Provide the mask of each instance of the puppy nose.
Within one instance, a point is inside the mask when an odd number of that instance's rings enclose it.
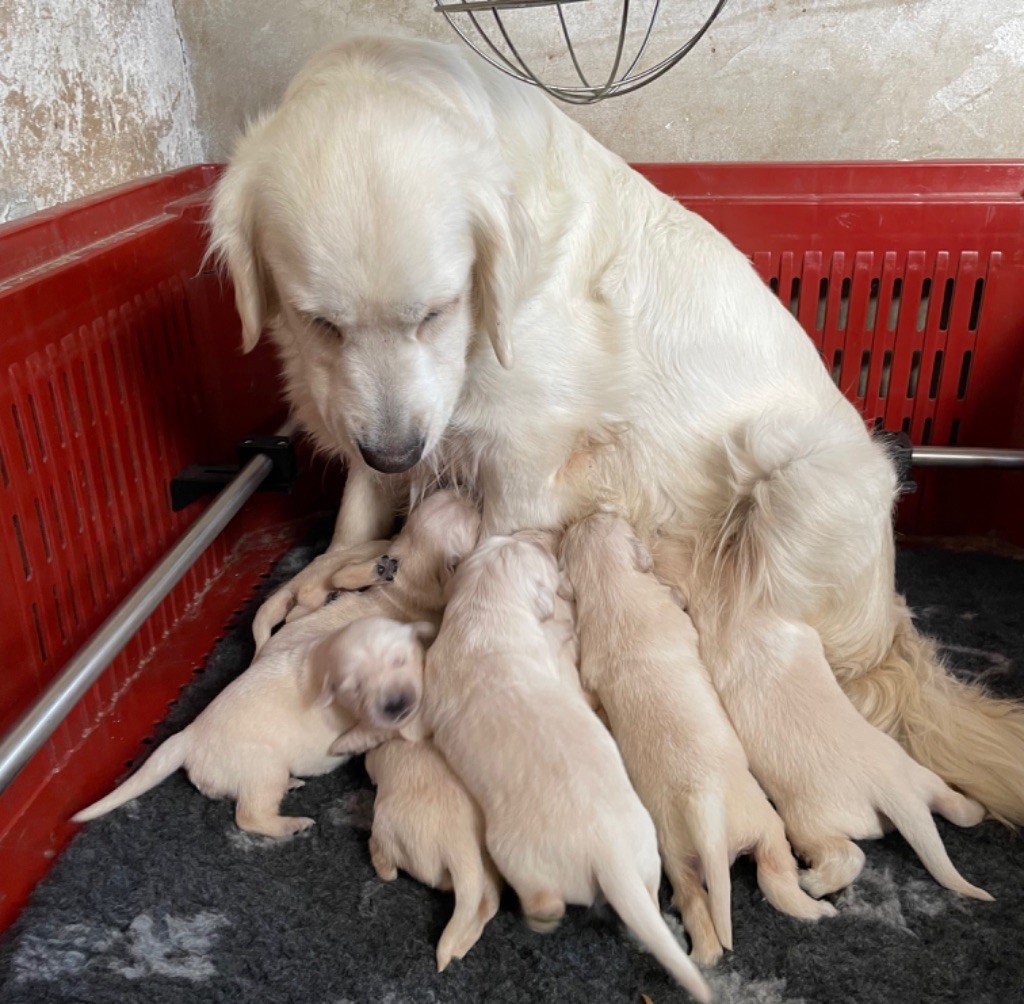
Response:
[[[415,696],[410,692],[405,691],[388,697],[381,706],[382,715],[396,723],[406,718],[411,711],[415,702]]]
[[[423,437],[405,443],[393,444],[379,444],[375,442],[356,442],[359,450],[365,462],[372,468],[382,473],[391,474],[399,473],[409,470],[421,459],[425,444]]]

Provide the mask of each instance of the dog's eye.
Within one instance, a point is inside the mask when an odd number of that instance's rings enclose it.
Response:
[[[427,324],[438,318],[442,312],[440,309],[434,309],[427,313],[423,318],[421,322],[421,326]]]
[[[325,334],[340,341],[344,339],[344,334],[341,328],[332,322],[322,317],[314,317],[312,323],[321,331]]]

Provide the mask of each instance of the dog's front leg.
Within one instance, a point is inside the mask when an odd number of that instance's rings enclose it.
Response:
[[[269,637],[273,629],[291,612],[290,620],[319,608],[333,587],[333,577],[352,561],[363,561],[370,557],[358,549],[363,545],[388,533],[395,518],[399,495],[406,484],[403,479],[389,479],[375,474],[360,460],[352,460],[350,466],[332,539],[327,550],[264,602],[254,619],[253,630],[257,653]]]

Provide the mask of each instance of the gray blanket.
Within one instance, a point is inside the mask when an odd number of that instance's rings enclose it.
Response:
[[[214,1002],[257,1004],[399,1004],[403,1002],[577,1002],[669,1004],[687,999],[653,960],[634,945],[608,911],[573,909],[554,935],[534,935],[520,922],[512,896],[468,957],[440,975],[434,973],[434,945],[450,913],[452,899],[406,878],[387,884],[374,877],[366,847],[374,794],[358,761],[287,796],[285,812],[316,817],[317,827],[286,844],[246,835],[234,828],[231,805],[202,798],[180,773],[142,799],[87,827],[70,846],[0,946],[0,1000],[12,1004]],[[951,856],[966,877],[997,897],[993,905],[964,900],[938,887],[898,836],[866,844],[867,867],[854,885],[835,897],[840,917],[807,927],[770,909],[759,892],[750,862],[740,860],[734,870],[733,902],[736,949],[708,976],[722,1004],[796,1004],[800,1002],[1016,1002],[1024,1000],[1024,846],[1004,828],[990,822],[968,832],[940,823]],[[899,555],[899,579],[926,630],[941,639],[949,662],[1002,694],[1024,695],[1024,562],[980,554],[918,551]],[[185,692],[155,740],[185,725],[251,659],[250,609],[210,655],[204,674]],[[295,549],[281,565],[270,585],[291,575],[317,551],[314,545]]]

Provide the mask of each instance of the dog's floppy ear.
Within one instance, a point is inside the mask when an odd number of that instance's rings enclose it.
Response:
[[[653,559],[650,551],[638,538],[630,536],[630,539],[636,570],[642,573],[650,573],[653,569]]]
[[[481,186],[476,194],[473,216],[474,237],[476,256],[474,268],[474,294],[479,324],[488,337],[501,366],[507,369],[513,366],[514,354],[510,334],[511,322],[532,271],[538,239],[535,228],[524,207],[514,194],[495,191],[493,186]]]
[[[276,298],[264,266],[259,259],[256,246],[254,186],[248,168],[240,164],[230,166],[215,188],[209,222],[212,232],[209,253],[228,270],[234,286],[236,307],[242,322],[243,351],[247,353],[256,346],[265,325],[278,310]]]

